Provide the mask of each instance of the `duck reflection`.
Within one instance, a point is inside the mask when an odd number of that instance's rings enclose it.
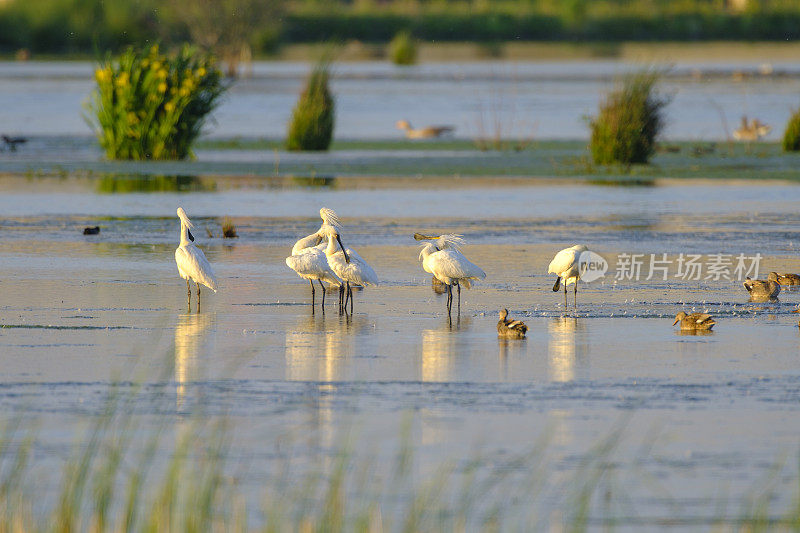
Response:
[[[553,317],[548,323],[548,376],[551,381],[558,382],[568,382],[575,379],[576,368],[585,360],[586,346],[583,333],[586,325],[576,317]]]
[[[212,322],[211,315],[187,313],[179,316],[175,329],[174,347],[174,377],[176,384],[176,408],[183,409],[187,392],[187,384],[198,379],[198,361],[200,354],[205,348],[208,343],[207,332]]]
[[[509,368],[510,361],[520,358],[526,354],[527,348],[526,343],[528,339],[512,339],[498,338],[499,354],[499,379],[503,381],[509,381],[509,377],[510,373]]]

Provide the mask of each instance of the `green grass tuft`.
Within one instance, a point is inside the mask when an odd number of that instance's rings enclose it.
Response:
[[[663,110],[669,100],[657,94],[655,88],[659,76],[657,72],[644,71],[627,76],[619,88],[609,94],[600,106],[599,115],[590,121],[591,136],[590,145],[594,163],[605,165],[619,163],[626,165],[638,163],[647,163],[655,151],[655,142],[664,125]]]
[[[236,227],[233,221],[229,216],[225,216],[222,221],[222,228],[223,238],[238,238]]]
[[[332,141],[335,118],[335,103],[329,89],[329,63],[328,59],[322,59],[315,67],[309,76],[305,86],[293,111],[286,142],[287,149],[291,151],[324,151],[328,149]]]
[[[392,62],[397,65],[414,65],[417,61],[417,45],[410,32],[406,31],[401,31],[396,34],[389,44],[389,56]]]
[[[782,141],[783,150],[789,152],[795,152],[800,151],[800,109],[796,109],[792,114],[787,124]]]

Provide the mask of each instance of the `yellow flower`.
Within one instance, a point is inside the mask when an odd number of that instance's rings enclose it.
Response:
[[[138,118],[135,112],[131,111],[132,112],[128,112],[127,116],[129,124],[130,123],[134,123],[138,122]]]
[[[95,77],[98,83],[103,83],[108,81],[111,77],[111,73],[109,68],[98,68],[95,72]]]
[[[181,97],[185,97],[189,95],[190,93],[189,89],[188,89],[185,87],[184,87],[180,89],[179,94]]]
[[[120,73],[116,80],[116,83],[118,87],[124,87],[128,85],[129,83],[129,76],[127,72],[124,72]]]
[[[168,74],[166,69],[162,69],[157,72],[158,77],[164,80],[167,78]]]
[[[151,66],[152,70],[154,70],[156,71],[160,69],[161,65],[161,63],[160,62],[156,60],[155,62],[154,60]]]
[[[205,68],[202,67],[197,70],[196,75],[201,78],[206,75],[207,72]]]
[[[170,112],[174,110],[175,108],[175,107],[174,103],[170,102],[167,102],[164,106],[165,111]]]
[[[166,91],[167,87],[167,85],[165,82],[161,82],[158,86],[158,91],[162,93]]]

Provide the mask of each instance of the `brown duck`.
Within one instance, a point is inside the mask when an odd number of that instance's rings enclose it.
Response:
[[[796,286],[800,285],[800,275],[791,273],[776,273],[777,279],[777,283],[782,286]]]
[[[505,308],[499,311],[500,320],[498,322],[497,327],[498,337],[520,339],[525,338],[528,327],[521,321],[507,319],[508,312]]]
[[[780,292],[781,288],[778,282],[778,275],[774,272],[770,272],[766,281],[762,280],[753,280],[748,277],[746,279],[743,283],[743,285],[749,293],[751,301],[767,301],[776,299]]]
[[[683,331],[710,331],[715,324],[715,322],[711,315],[704,313],[694,313],[688,314],[682,311],[676,315],[673,325],[680,323],[680,329]]]

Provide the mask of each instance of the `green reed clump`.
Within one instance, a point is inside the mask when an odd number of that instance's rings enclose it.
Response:
[[[417,61],[417,45],[410,32],[406,31],[401,31],[395,35],[389,44],[389,56],[392,62],[397,65],[414,65]]]
[[[86,119],[94,129],[108,159],[147,160],[183,159],[191,154],[191,145],[201,132],[206,117],[217,105],[225,89],[220,72],[213,57],[190,46],[184,46],[174,56],[161,54],[157,45],[145,50],[129,48],[116,59],[109,58],[98,67],[95,73],[97,86],[86,105],[89,115]]]
[[[293,111],[289,126],[286,144],[287,149],[293,151],[323,151],[328,149],[332,141],[335,117],[335,103],[329,88],[329,60],[323,59],[313,69]]]
[[[655,142],[664,125],[663,108],[669,103],[669,99],[658,95],[655,87],[659,77],[657,72],[645,71],[627,77],[619,88],[609,94],[600,105],[599,116],[590,120],[591,138],[590,144],[592,156],[595,164],[606,164],[621,163],[627,165],[635,163],[646,163],[655,151]]]
[[[796,109],[792,114],[787,124],[782,141],[782,146],[784,151],[800,151],[800,109]]]

